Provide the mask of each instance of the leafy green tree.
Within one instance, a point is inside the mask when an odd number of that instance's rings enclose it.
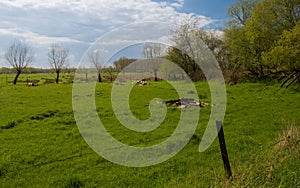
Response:
[[[126,57],[122,57],[120,58],[116,61],[113,62],[114,65],[116,69],[116,71],[121,71],[127,66],[133,62],[137,61],[137,59],[131,59]]]
[[[269,74],[271,70],[270,63],[263,61],[262,54],[271,50],[276,43],[280,38],[282,34],[285,30],[289,30],[296,26],[296,21],[299,20],[299,13],[295,13],[296,9],[299,9],[300,4],[300,0],[284,0],[286,1],[278,0],[265,0],[258,3],[253,11],[252,15],[252,19],[247,23],[246,28],[246,35],[249,40],[251,49],[251,53],[254,54],[253,65],[259,66],[259,74],[262,75]]]
[[[166,58],[170,61],[176,64],[182,68],[186,73],[187,74],[189,75],[190,73],[191,68],[192,60],[188,55],[183,53],[182,51],[175,47],[170,47],[167,52]]]
[[[276,66],[276,61],[266,61],[267,57],[263,55],[272,50],[272,49],[277,43],[284,31],[293,29],[296,25],[299,19],[300,0],[263,0],[259,2],[253,1],[241,0],[229,9],[229,13],[232,17],[232,19],[229,23],[229,27],[225,31],[225,43],[230,50],[230,58],[231,62],[239,67],[243,70],[249,71],[253,75],[260,77],[264,77],[270,75]],[[245,7],[248,7],[246,11]]]
[[[104,72],[109,74],[110,78],[110,82],[113,83],[114,78],[112,77],[115,75],[113,75],[115,71],[115,67],[111,66],[107,67],[104,67],[103,70]]]
[[[255,58],[255,50],[251,43],[249,38],[247,34],[248,33],[247,26],[252,19],[252,14],[258,2],[254,0],[240,0],[234,4],[228,9],[228,13],[231,17],[231,19],[228,23],[228,28],[224,30],[224,39],[225,45],[229,50],[228,55],[229,63],[232,68],[232,75],[235,75],[239,71],[247,71],[254,75],[259,75],[260,69],[256,62]]]
[[[289,81],[289,80],[293,79],[291,83],[292,83],[298,79],[298,80],[300,84],[300,24],[296,25],[292,30],[285,30],[282,34],[279,39],[274,46],[270,51],[263,54],[263,59],[266,63],[267,64],[271,64],[274,72],[285,72],[289,74],[288,78],[281,84],[283,85]]]

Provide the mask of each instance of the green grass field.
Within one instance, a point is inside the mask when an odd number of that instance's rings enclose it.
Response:
[[[26,87],[24,81],[14,85],[6,82],[6,75],[0,75],[0,142],[0,187],[223,187],[300,187],[300,154],[299,149],[300,111],[300,92],[295,86],[288,89],[281,89],[278,84],[254,83],[245,83],[227,87],[227,109],[224,121],[224,128],[229,158],[234,176],[231,181],[227,180],[224,170],[217,139],[204,153],[198,153],[198,147],[210,116],[210,105],[201,109],[200,121],[192,139],[183,150],[170,160],[154,166],[138,168],[126,167],[111,163],[97,154],[86,144],[77,128],[72,109],[72,84],[67,82],[69,75],[63,75],[61,84],[45,84],[41,81],[38,87]],[[173,107],[168,108],[168,114],[163,124],[157,129],[148,133],[139,133],[131,131],[123,127],[114,116],[111,106],[110,97],[111,83],[98,83],[96,89],[96,101],[98,114],[109,132],[118,140],[129,145],[142,146],[149,146],[160,142],[170,136],[176,127],[181,110]],[[135,87],[131,94],[130,103],[134,115],[141,119],[147,119],[150,115],[147,104],[154,98],[158,97],[165,100],[178,98],[177,94],[171,86],[164,82],[151,82],[148,86]],[[207,83],[195,83],[200,100],[209,103],[210,99],[209,89]],[[21,75],[20,80],[50,78],[54,75]],[[8,80],[12,80],[13,75],[8,75]]]

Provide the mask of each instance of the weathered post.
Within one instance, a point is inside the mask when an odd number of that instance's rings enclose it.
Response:
[[[217,121],[216,124],[217,130],[219,130],[218,132],[218,136],[220,148],[223,162],[225,171],[228,177],[228,179],[231,178],[232,174],[231,170],[228,156],[226,146],[224,134],[223,129],[222,123],[221,121]]]

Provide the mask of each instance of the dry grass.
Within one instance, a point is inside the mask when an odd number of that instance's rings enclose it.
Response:
[[[300,128],[299,123],[298,125],[296,121],[292,121],[294,122],[289,123],[284,130],[282,130],[281,134],[275,146],[275,150],[278,149],[282,148],[286,148],[294,150],[299,150],[298,146],[300,141],[299,134],[300,136]]]
[[[289,163],[300,164],[294,159],[300,158],[300,153],[299,146],[300,140],[299,136],[300,130],[300,125],[298,121],[293,121],[288,123],[284,122],[282,124],[283,129],[279,132],[279,136],[270,145],[275,147],[263,147],[260,155],[250,155],[250,160],[246,163],[242,163],[239,158],[233,158],[232,163],[233,176],[232,179],[228,180],[217,177],[211,182],[211,187],[221,187],[225,188],[230,187],[238,188],[243,187],[275,187],[279,185],[284,187],[288,185],[283,184],[284,181],[283,176],[286,172],[283,172],[282,169],[285,169]],[[297,180],[297,170],[293,169],[289,169],[290,173],[295,175],[290,177],[294,179],[294,183],[293,183],[288,186],[294,187],[298,187],[300,184],[299,180]]]

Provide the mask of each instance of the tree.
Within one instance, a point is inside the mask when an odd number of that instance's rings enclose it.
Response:
[[[160,63],[154,58],[158,58],[162,56],[163,52],[163,48],[161,44],[153,43],[147,43],[144,47],[142,52],[144,57],[148,59],[150,64],[150,69],[152,69],[154,74],[154,80],[157,81],[158,81],[157,72],[159,68]]]
[[[246,70],[248,72],[257,77],[264,78],[274,73],[273,72],[279,64],[276,64],[274,58],[271,62],[266,60],[267,58],[263,55],[273,50],[272,49],[280,39],[283,32],[287,30],[291,30],[296,26],[300,16],[300,0],[264,0],[260,1],[240,0],[239,2],[229,9],[229,13],[232,17],[232,19],[229,23],[229,28],[225,30],[225,42],[230,50],[231,58],[230,57],[231,62],[241,68],[242,71]],[[245,19],[240,15],[244,15]]]
[[[198,67],[196,62],[195,61],[197,58],[197,52],[196,54],[197,49],[194,49],[192,44],[191,43],[196,40],[193,39],[196,37],[196,33],[199,29],[197,25],[198,20],[193,17],[188,20],[176,30],[173,33],[171,40],[175,43],[175,47],[180,50],[178,51],[183,54],[181,54],[182,58],[185,61],[182,63],[186,63],[186,65],[184,65],[185,69],[189,69],[189,75],[193,80],[197,80],[196,75],[197,75],[199,71],[199,67]]]
[[[216,58],[222,65],[224,62],[224,68],[227,63],[226,49],[225,51],[223,42],[222,35],[217,32],[218,31],[200,29],[199,25],[199,21],[196,17],[191,17],[183,24],[177,29],[173,32],[171,40],[175,43],[174,48],[169,48],[167,54],[167,59],[177,64],[182,67],[192,80],[197,81],[205,79],[204,75],[198,65],[200,64],[205,66],[210,63],[204,60],[208,54],[203,52],[210,50]]]
[[[222,69],[224,70],[229,67],[228,58],[228,53],[229,53],[225,44],[224,41],[223,33],[219,33],[218,31],[208,30],[198,29],[195,33],[196,37],[202,41],[203,41],[204,45],[212,52],[219,64]]]
[[[228,23],[228,28],[224,30],[224,40],[225,48],[227,48],[228,52],[227,51],[228,59],[231,69],[231,76],[232,81],[236,82],[236,76],[237,72],[242,72],[245,70],[249,72],[254,75],[258,75],[258,68],[254,62],[254,55],[250,41],[246,35],[247,29],[246,31],[246,26],[252,18],[252,14],[253,10],[257,4],[257,0],[240,0],[234,4],[228,9],[228,13],[231,17]]]
[[[172,62],[176,64],[182,68],[186,73],[188,75],[190,75],[191,71],[191,65],[193,61],[188,55],[183,53],[182,51],[175,47],[169,47],[167,52],[166,59],[167,59]]]
[[[257,4],[252,14],[253,19],[247,24],[246,29],[246,34],[249,39],[251,47],[255,53],[256,61],[261,67],[261,73],[270,74],[271,69],[270,65],[273,63],[269,62],[263,61],[263,54],[271,50],[280,38],[284,31],[288,30],[292,30],[296,25],[296,23],[299,19],[299,12],[300,0],[284,0],[286,1],[278,0],[265,0]]]
[[[97,72],[97,80],[98,82],[102,82],[101,73],[103,64],[100,60],[100,52],[99,50],[95,50],[94,52],[90,54],[90,60],[95,68]]]
[[[247,22],[251,19],[251,15],[254,8],[256,4],[257,0],[240,0],[234,4],[228,9],[228,13],[231,17],[232,18],[229,22],[230,27],[238,27],[245,26]]]
[[[124,57],[119,58],[117,61],[115,61],[113,62],[114,66],[115,66],[117,71],[121,71],[130,64],[136,61],[137,61],[137,59],[133,59]]]
[[[61,70],[65,67],[67,62],[67,58],[69,57],[69,51],[65,48],[57,44],[52,44],[48,53],[48,58],[50,66],[53,68],[57,75],[56,78],[56,82],[58,85],[59,81],[59,77]]]
[[[300,31],[299,27],[300,26],[296,27],[292,30],[285,30],[282,34],[280,38],[271,50],[263,54],[263,60],[264,60],[266,64],[270,64],[274,69],[276,71],[300,71],[300,41],[299,39],[300,35]]]
[[[108,73],[110,76],[110,82],[112,83],[114,79],[113,76],[113,72],[114,74],[115,68],[112,66],[108,66],[110,67],[106,67],[102,70],[104,70],[104,72]]]
[[[23,71],[33,60],[33,55],[32,48],[26,44],[18,40],[16,40],[5,52],[4,56],[8,64],[13,67],[16,71],[17,72],[14,80],[13,83],[16,84],[19,76]]]
[[[292,80],[291,81],[286,87],[290,86],[293,82],[294,83],[297,79],[300,84],[300,24],[296,25],[292,30],[285,30],[282,34],[279,39],[271,50],[263,54],[263,60],[264,60],[266,64],[270,64],[274,70],[275,74],[277,72],[283,72],[288,74],[287,78],[285,80],[282,84],[281,86],[285,85],[288,81]]]

